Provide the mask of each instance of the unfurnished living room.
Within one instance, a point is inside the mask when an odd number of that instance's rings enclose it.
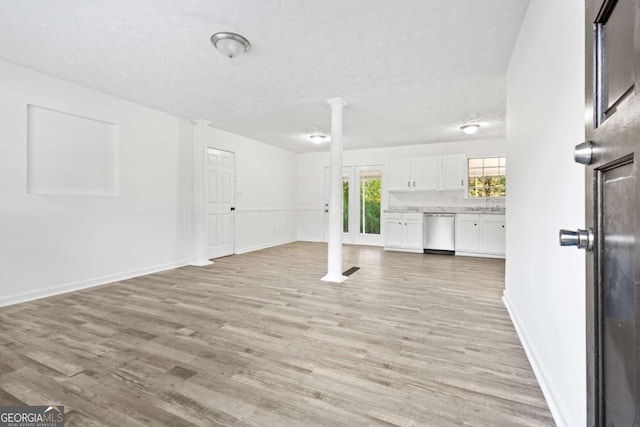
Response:
[[[454,0],[188,0],[0,0],[0,372],[0,426],[640,426],[640,258],[635,156],[640,156],[639,31],[640,7],[634,0]]]

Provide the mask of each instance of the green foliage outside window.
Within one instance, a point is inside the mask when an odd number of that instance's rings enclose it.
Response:
[[[363,178],[361,181],[361,190],[360,207],[361,217],[365,220],[360,222],[360,234],[380,234],[380,226],[381,186],[381,178]]]
[[[343,232],[348,234],[349,228],[349,181],[343,178]]]
[[[506,158],[502,157],[494,158],[472,158],[468,159],[468,197],[473,198],[500,197],[506,197]]]

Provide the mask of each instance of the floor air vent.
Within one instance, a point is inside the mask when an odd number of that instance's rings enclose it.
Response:
[[[348,277],[360,269],[360,267],[351,267],[342,273],[343,275]]]

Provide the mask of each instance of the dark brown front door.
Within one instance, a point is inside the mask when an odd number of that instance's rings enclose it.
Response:
[[[640,270],[638,266],[640,259],[640,187],[637,180],[638,169],[636,160],[640,160],[640,89],[638,77],[640,58],[640,0],[586,0],[586,103],[587,107],[586,136],[593,144],[593,158],[586,168],[586,223],[594,232],[593,251],[587,252],[587,321],[588,426],[640,426]]]

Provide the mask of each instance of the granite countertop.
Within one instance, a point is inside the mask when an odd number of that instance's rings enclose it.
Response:
[[[386,213],[456,213],[466,213],[471,214],[475,213],[490,214],[500,214],[505,215],[506,209],[502,207],[498,208],[494,207],[487,208],[479,207],[391,207],[383,211]]]

